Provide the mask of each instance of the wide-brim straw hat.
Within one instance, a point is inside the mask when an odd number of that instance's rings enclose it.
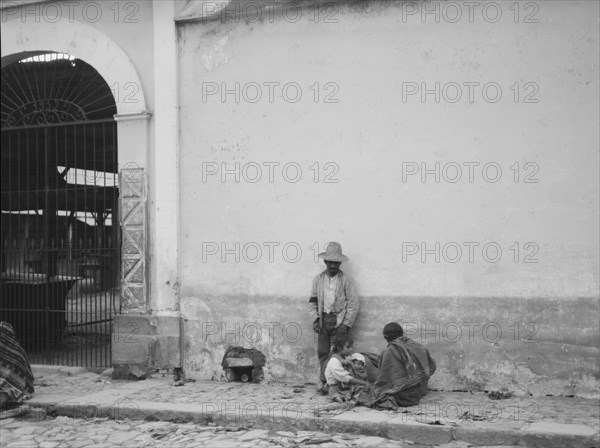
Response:
[[[319,254],[318,256],[323,259],[327,261],[341,262],[345,262],[349,260],[348,256],[343,255],[341,245],[337,242],[331,242],[326,246],[326,251]]]

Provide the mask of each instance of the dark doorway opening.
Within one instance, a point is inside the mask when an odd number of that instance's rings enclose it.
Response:
[[[83,61],[64,54],[46,53],[26,58],[3,68],[1,76],[1,197],[2,221],[1,244],[2,265],[0,319],[11,323],[33,363],[83,366],[93,368],[105,368],[111,365],[111,328],[113,315],[120,312],[120,235],[118,211],[119,200],[116,113],[116,107],[111,89],[95,69]]]

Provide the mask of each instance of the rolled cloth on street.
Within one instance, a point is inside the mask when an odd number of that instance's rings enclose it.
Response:
[[[33,374],[25,352],[19,343],[12,327],[8,322],[0,322],[0,406],[2,401],[6,401],[10,404],[18,403],[35,392],[33,384],[34,380]]]
[[[379,361],[379,370],[374,386],[375,398],[370,406],[379,409],[396,409],[401,406],[410,406],[418,404],[421,398],[426,392],[429,377],[434,373],[436,368],[435,363],[424,346],[403,336],[390,342],[381,355]]]

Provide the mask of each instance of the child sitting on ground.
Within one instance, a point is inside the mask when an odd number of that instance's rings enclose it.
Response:
[[[356,385],[364,386],[368,388],[370,386],[366,379],[366,371],[365,374],[365,380],[354,376],[343,367],[350,363],[344,359],[348,356],[353,353],[353,340],[346,334],[334,336],[332,341],[331,356],[325,370],[325,375],[329,389],[329,396],[336,402],[342,402],[349,401],[351,397],[351,386]],[[364,366],[364,357],[363,359],[363,368]]]

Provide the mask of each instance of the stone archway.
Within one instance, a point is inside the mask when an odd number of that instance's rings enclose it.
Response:
[[[40,21],[33,24],[15,19],[2,24],[2,41],[1,45],[2,67],[25,57],[48,52],[52,52],[68,54],[85,61],[95,68],[105,80],[113,91],[117,107],[118,115],[143,114],[147,109],[143,86],[133,64],[123,49],[107,36],[91,26],[80,22],[61,19],[53,23]]]
[[[157,365],[181,369],[181,320],[178,307],[177,253],[178,243],[177,149],[178,145],[177,109],[177,37],[174,22],[175,3],[171,2],[154,2],[151,7],[151,20],[144,25],[154,31],[149,43],[153,49],[153,60],[139,60],[150,72],[139,72],[128,55],[112,37],[113,24],[108,22],[91,25],[81,21],[33,16],[17,10],[31,3],[43,3],[49,0],[20,0],[0,5],[0,10],[10,9],[9,14],[3,14],[1,52],[3,65],[27,56],[50,52],[68,54],[84,61],[96,69],[114,91],[118,134],[120,189],[120,216],[122,236],[122,314],[115,317],[113,328],[112,360],[116,376],[126,375],[132,365],[147,369]],[[162,82],[161,88],[150,92],[158,73]],[[150,238],[148,228],[161,231],[161,237]],[[148,176],[152,176],[152,201],[146,199],[150,192]],[[150,121],[149,100],[155,112]],[[142,84],[140,73],[144,75],[147,86]]]
[[[42,20],[34,23],[13,19],[2,24],[1,57],[2,68],[26,57],[47,53],[61,53],[71,55],[88,63],[103,77],[113,93],[117,110],[115,117],[117,122],[119,154],[119,174],[121,181],[120,212],[122,235],[122,306],[125,312],[145,313],[147,309],[147,275],[146,270],[147,237],[146,230],[147,214],[146,205],[147,183],[148,121],[150,117],[148,110],[142,82],[130,58],[116,42],[97,29],[82,22],[60,19],[52,23]]]

